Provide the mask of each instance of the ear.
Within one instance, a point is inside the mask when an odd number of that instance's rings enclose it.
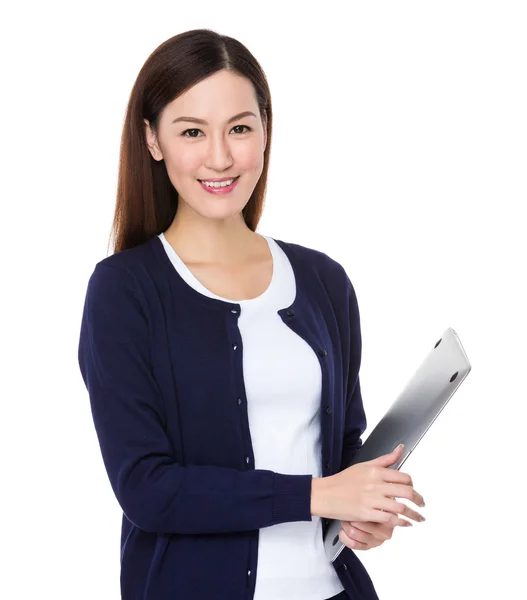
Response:
[[[147,143],[148,148],[153,158],[158,161],[162,160],[163,156],[158,144],[158,142],[151,128],[148,120],[144,118],[145,128],[145,135]]]
[[[265,151],[265,149],[267,145],[267,114],[265,110],[263,117],[262,124],[263,122],[264,140],[264,146],[263,150]]]

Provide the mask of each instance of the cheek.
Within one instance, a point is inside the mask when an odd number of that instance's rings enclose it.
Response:
[[[263,153],[259,147],[249,146],[234,157],[234,161],[241,171],[257,171],[262,168],[264,160]]]
[[[201,160],[197,153],[189,152],[184,152],[179,155],[175,161],[178,170],[183,173],[194,174],[201,168]]]
[[[190,174],[195,174],[197,170],[201,168],[201,158],[199,153],[183,147],[182,145],[174,144],[174,146],[165,150],[164,154],[166,166],[168,170],[177,175],[184,176]]]

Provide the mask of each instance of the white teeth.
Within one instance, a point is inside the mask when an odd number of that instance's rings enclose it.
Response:
[[[222,187],[226,187],[232,184],[236,178],[235,178],[222,182],[211,182],[203,181],[201,182],[209,187],[213,187],[217,188]]]

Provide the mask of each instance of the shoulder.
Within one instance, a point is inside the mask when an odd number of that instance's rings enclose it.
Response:
[[[126,273],[131,276],[137,275],[141,270],[149,267],[155,259],[153,246],[158,238],[154,236],[147,241],[132,248],[127,249],[109,256],[96,263],[96,268],[101,267],[105,268],[116,269]]]
[[[340,262],[324,251],[295,243],[274,239],[289,257],[301,261],[305,265],[304,272],[310,274],[312,282],[316,285],[322,285],[336,311],[345,310],[355,317],[359,314],[359,308],[356,290],[346,270]]]
[[[151,238],[150,240],[132,248],[124,250],[104,258],[96,263],[88,283],[88,294],[106,298],[110,300],[125,295],[129,297],[134,296],[141,304],[145,301],[142,291],[145,277],[155,269],[156,258],[153,247],[156,238]]]
[[[324,283],[326,287],[333,288],[342,289],[342,285],[346,287],[352,284],[345,269],[342,264],[333,257],[324,251],[296,243],[275,239],[275,240],[290,257],[293,256],[297,259],[302,261],[305,266],[312,272]]]

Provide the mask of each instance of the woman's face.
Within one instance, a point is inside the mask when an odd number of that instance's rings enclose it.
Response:
[[[267,140],[265,124],[261,120],[252,83],[247,79],[224,70],[216,73],[192,87],[165,107],[160,118],[158,138],[154,137],[145,118],[147,145],[155,160],[164,160],[170,180],[178,193],[178,212],[182,202],[205,218],[227,218],[241,212],[248,201],[261,175],[264,164],[264,151]],[[226,194],[212,194],[206,191],[198,180],[205,180],[240,176],[233,191]],[[254,114],[246,114],[231,121],[234,116],[250,112]]]

